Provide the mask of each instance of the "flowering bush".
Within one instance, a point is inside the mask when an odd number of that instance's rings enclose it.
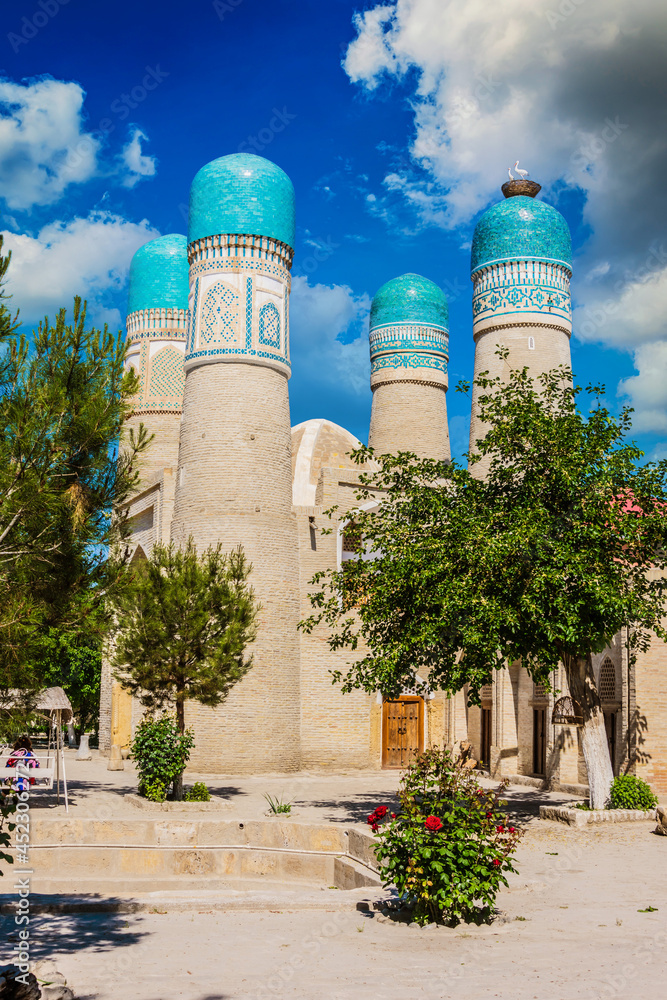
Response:
[[[461,758],[455,759],[448,751],[435,747],[418,756],[404,774],[399,792],[401,811],[387,818],[387,807],[381,805],[366,820],[379,838],[375,850],[384,887],[396,886],[404,905],[412,907],[414,919],[421,925],[436,921],[459,922],[488,920],[501,883],[507,885],[505,873],[515,871],[511,861],[521,833],[507,823],[500,798],[503,784],[494,792],[485,792]]]

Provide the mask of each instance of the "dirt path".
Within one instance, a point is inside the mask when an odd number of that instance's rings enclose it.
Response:
[[[205,911],[184,913],[50,917],[36,920],[32,940],[56,958],[79,998],[107,1000],[128,996],[132,1000],[224,1000],[281,996],[293,1000],[380,998],[384,1000],[485,1000],[489,998],[556,1000],[660,996],[664,990],[667,942],[667,839],[652,835],[652,824],[621,825],[583,831],[531,820],[517,856],[518,873],[498,898],[500,914],[491,927],[427,928],[398,924],[379,915],[345,912],[214,913]],[[658,907],[657,912],[638,912],[650,906]]]

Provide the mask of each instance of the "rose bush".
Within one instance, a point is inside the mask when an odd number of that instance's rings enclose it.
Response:
[[[403,904],[412,908],[414,920],[423,925],[437,920],[455,924],[464,921],[480,922],[489,918],[501,883],[507,886],[506,873],[516,871],[511,861],[521,833],[506,821],[501,796],[504,784],[489,793],[482,789],[462,758],[455,758],[446,750],[435,747],[418,756],[405,772],[398,792],[402,811],[387,818],[388,808],[380,805],[366,820],[379,838],[375,850],[384,887],[396,886]]]

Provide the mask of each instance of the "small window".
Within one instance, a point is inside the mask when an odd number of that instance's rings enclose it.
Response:
[[[530,336],[529,338],[528,336],[528,349],[530,350],[534,350],[535,348],[535,342],[534,337]]]
[[[605,657],[600,669],[599,693],[601,701],[606,702],[612,702],[616,701],[616,673],[614,664],[609,657]]]

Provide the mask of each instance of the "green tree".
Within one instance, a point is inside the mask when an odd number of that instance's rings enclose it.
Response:
[[[323,621],[331,629],[330,647],[357,650],[360,657],[343,672],[333,674],[347,692],[356,687],[394,697],[420,673],[432,687],[454,693],[468,684],[470,703],[479,703],[479,688],[492,679],[493,670],[519,660],[537,682],[549,684],[550,673],[562,662],[571,693],[583,713],[583,746],[593,807],[604,807],[613,777],[592,660],[626,626],[631,652],[648,648],[652,632],[664,641],[667,462],[641,464],[643,453],[625,438],[632,426],[629,408],[615,419],[602,402],[603,387],[573,388],[571,372],[563,367],[531,380],[526,370],[509,372],[506,382],[480,375],[480,408],[487,431],[467,469],[411,456],[383,457],[378,474],[364,474],[360,501],[378,500],[377,509],[352,511],[364,558],[345,562],[341,570],[317,575],[311,599],[316,612],[301,626],[310,630]],[[577,405],[583,390],[590,399],[590,409],[583,415]],[[489,471],[482,476],[476,474],[480,460]],[[364,448],[355,454],[360,462],[369,456]]]
[[[45,687],[61,686],[72,704],[75,728],[78,736],[85,732],[96,731],[99,723],[99,708],[102,654],[97,628],[92,634],[75,634],[52,627],[37,639],[37,672]]]
[[[120,584],[129,554],[124,542],[128,534],[127,514],[112,515],[138,486],[138,460],[149,441],[143,426],[125,445],[123,428],[137,388],[136,376],[124,368],[125,348],[122,335],[88,326],[85,303],[76,297],[71,323],[62,309],[53,324],[46,318],[30,336],[21,332],[4,303],[0,303],[0,687],[39,687],[42,679],[36,669],[35,642],[54,627],[67,634],[103,635],[107,621],[99,611],[110,592]],[[0,242],[0,286],[6,275],[11,255],[2,256]]]
[[[174,705],[180,733],[185,733],[185,700],[192,699],[212,708],[222,703],[231,689],[252,667],[252,656],[245,656],[246,648],[255,637],[258,607],[248,580],[251,569],[241,549],[224,555],[220,545],[199,555],[191,538],[184,549],[159,544],[154,546],[149,559],[134,563],[131,585],[119,595],[116,613],[117,627],[114,656],[117,679],[151,711]],[[174,782],[174,797],[182,799],[182,772]]]

